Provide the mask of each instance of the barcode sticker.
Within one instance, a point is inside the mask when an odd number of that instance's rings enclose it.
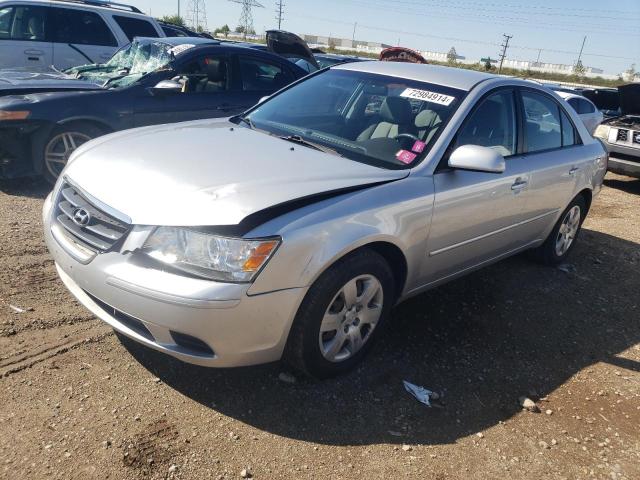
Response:
[[[438,104],[446,106],[450,105],[456,98],[451,96],[419,89],[407,88],[399,95],[402,97],[414,99]]]

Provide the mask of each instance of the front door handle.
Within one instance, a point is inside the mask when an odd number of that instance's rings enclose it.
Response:
[[[576,174],[579,170],[579,168],[578,167],[574,167],[569,171],[569,175],[572,176]]]
[[[24,54],[29,55],[44,55],[44,51],[36,49],[28,49],[24,51]]]
[[[515,192],[519,192],[523,189],[528,185],[528,181],[520,179],[516,179],[516,181],[512,184],[511,189],[511,190]]]

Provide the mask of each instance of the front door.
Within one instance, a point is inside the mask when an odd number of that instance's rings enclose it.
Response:
[[[139,126],[186,121],[199,119],[228,117],[244,111],[242,92],[235,87],[232,65],[227,56],[217,55],[206,55],[187,62],[177,67],[177,75],[173,73],[184,85],[182,93],[178,93],[163,95],[154,95],[146,91],[137,98],[135,112],[135,125]]]
[[[52,63],[52,44],[50,40],[49,8],[42,6],[20,5],[0,7],[0,68],[28,67],[35,70],[48,68]]]
[[[493,148],[505,156],[506,170],[502,174],[467,171],[447,168],[446,164],[440,167],[434,174],[435,197],[433,218],[423,271],[423,284],[431,284],[448,278],[522,247],[525,242],[524,225],[525,209],[528,198],[530,177],[529,167],[525,158],[518,154],[516,92],[511,89],[501,89],[483,98],[458,132],[451,151],[460,146],[470,144]]]

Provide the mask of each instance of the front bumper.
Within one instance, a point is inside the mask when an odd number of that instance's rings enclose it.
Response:
[[[610,156],[608,164],[608,171],[619,174],[637,178],[640,178],[640,157],[636,161],[623,158],[619,158],[614,156]]]
[[[74,257],[52,233],[51,210],[51,196],[48,197],[43,210],[46,242],[55,262],[60,278],[75,297],[88,309],[119,332],[140,343],[189,363],[214,367],[233,367],[272,362],[281,358],[294,317],[307,289],[295,288],[253,296],[247,294],[249,284],[228,284],[187,277],[136,263],[136,253],[111,252],[97,255],[88,262]]]

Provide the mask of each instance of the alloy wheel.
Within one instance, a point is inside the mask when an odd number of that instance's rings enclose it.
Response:
[[[320,326],[319,339],[320,350],[324,358],[331,362],[341,362],[352,357],[362,349],[371,336],[379,321],[383,311],[383,289],[379,280],[372,275],[361,275],[348,281],[336,294],[327,309]]]
[[[46,169],[54,178],[58,177],[67,163],[71,155],[77,148],[91,139],[88,135],[80,132],[63,132],[53,137],[49,142],[45,148],[44,157]]]
[[[580,206],[574,205],[566,214],[560,226],[556,240],[555,247],[555,252],[558,257],[563,256],[570,248],[579,230],[581,218],[581,211]]]

